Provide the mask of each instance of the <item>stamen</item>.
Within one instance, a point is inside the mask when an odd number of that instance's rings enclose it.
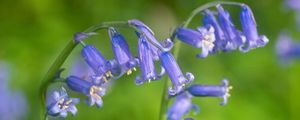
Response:
[[[127,71],[127,75],[128,75],[132,74],[132,70],[131,69]]]

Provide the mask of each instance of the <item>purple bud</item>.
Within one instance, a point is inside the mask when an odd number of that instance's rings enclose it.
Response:
[[[173,84],[173,88],[170,87],[169,89],[169,93],[170,95],[174,95],[180,92],[184,89],[184,86],[192,81],[194,77],[193,76],[191,73],[187,73],[187,77],[191,79],[186,79],[184,75],[182,73],[176,61],[173,56],[170,52],[162,52],[159,57],[162,65],[166,71],[170,79]]]
[[[246,37],[246,45],[240,48],[241,51],[246,52],[251,49],[259,47],[261,47],[265,46],[268,42],[269,41],[267,37],[265,35],[259,36],[257,31],[256,24],[253,14],[251,10],[248,5],[244,5],[243,4],[242,9],[240,16],[243,30],[243,32]]]
[[[194,96],[211,97],[218,97],[223,98],[223,103],[222,101],[221,105],[225,105],[227,102],[228,97],[230,96],[229,91],[229,90],[233,88],[230,86],[228,86],[228,80],[224,79],[223,81],[222,79],[222,84],[220,86],[208,85],[191,85],[188,89],[189,93],[190,93]]]
[[[47,103],[46,101],[47,107],[47,114],[51,116],[57,116],[65,118],[67,116],[67,112],[71,112],[74,115],[76,115],[77,111],[77,109],[74,105],[79,103],[79,99],[77,98],[70,98],[66,92],[67,91],[63,88],[59,91],[55,91],[48,94],[47,95]]]

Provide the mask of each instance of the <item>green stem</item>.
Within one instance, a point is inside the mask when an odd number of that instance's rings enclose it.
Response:
[[[76,43],[72,40],[70,40],[66,46],[56,59],[49,69],[44,78],[41,85],[40,86],[40,91],[39,95],[41,99],[42,109],[42,114],[46,113],[45,110],[45,104],[46,92],[49,85],[50,84],[52,83],[55,75],[70,54],[73,50],[78,44],[79,43]],[[92,32],[96,32],[97,30],[104,29],[110,27],[133,27],[127,24],[129,23],[125,22],[121,21],[122,22],[105,22],[91,27],[84,31],[86,33]],[[43,114],[42,116],[44,116]]]
[[[244,3],[232,2],[221,1],[217,1],[215,2],[211,2],[198,7],[199,8],[194,9],[190,15],[183,23],[180,27],[187,28],[190,23],[195,16],[204,10],[209,8],[214,7],[219,4],[225,5],[229,5],[242,6],[243,4]],[[160,109],[159,120],[164,120],[165,118],[165,113],[166,113],[169,100],[167,89],[169,85],[169,82],[167,82],[170,81],[169,79],[164,82],[163,91],[161,101],[161,105]],[[171,37],[170,37],[173,42],[175,42],[174,48],[173,54],[175,59],[179,58],[178,57],[181,46],[180,42],[176,42],[175,43],[176,38],[175,36],[176,32],[176,29],[171,35]]]

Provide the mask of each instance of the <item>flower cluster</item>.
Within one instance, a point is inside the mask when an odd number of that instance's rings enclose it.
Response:
[[[213,54],[219,51],[223,51],[225,52],[234,50],[238,48],[241,52],[246,52],[252,49],[265,46],[269,42],[268,38],[264,35],[259,35],[256,27],[256,23],[252,12],[250,8],[246,4],[241,5],[241,9],[240,18],[243,31],[238,30],[234,25],[228,11],[224,10],[224,9],[220,4],[216,6],[217,10],[217,19],[215,16],[215,12],[208,9],[203,11],[204,16],[203,19],[203,26],[199,27],[195,30],[187,28],[178,28],[177,31],[176,37],[183,42],[197,48],[201,48],[202,52],[196,56],[199,58],[206,58],[209,54]]]
[[[139,20],[129,20],[121,25],[134,28],[137,38],[138,43],[137,48],[137,55],[132,54],[129,46],[124,36],[120,33],[115,25],[106,25],[114,57],[111,59],[107,59],[95,46],[85,43],[83,39],[88,39],[90,35],[95,35],[94,31],[92,32],[81,32],[74,35],[74,44],[82,44],[81,56],[92,71],[85,74],[73,74],[65,78],[61,78],[66,85],[68,90],[79,93],[86,96],[86,103],[90,106],[95,105],[100,108],[103,106],[103,98],[107,91],[114,81],[125,75],[130,75],[139,68],[142,74],[135,77],[135,82],[138,86],[148,82],[159,80],[166,74],[169,78],[172,84],[167,91],[170,98],[176,97],[175,101],[168,111],[168,120],[179,120],[188,112],[192,109],[199,109],[191,101],[193,97],[219,97],[223,99],[222,105],[226,105],[230,88],[227,80],[223,80],[221,85],[217,86],[213,85],[190,85],[195,78],[193,74],[189,72],[183,73],[181,69],[173,55],[170,51],[173,47],[175,40],[173,37],[160,41],[155,38],[154,33],[149,27]],[[263,35],[258,35],[254,18],[251,10],[246,4],[239,4],[242,9],[241,18],[243,32],[236,29],[228,12],[224,10],[219,3],[216,7],[218,11],[218,21],[215,17],[214,12],[206,9],[202,12],[204,13],[203,26],[196,30],[180,27],[174,32],[174,36],[183,42],[198,48],[202,48],[202,53],[196,56],[203,58],[213,53],[220,51],[230,51],[239,48],[241,51],[246,52],[251,49],[264,46],[269,40]],[[71,112],[74,116],[77,112],[75,105],[79,102],[79,98],[70,98],[63,87],[61,90],[52,92],[47,97],[47,111],[48,115],[54,116],[67,117],[67,112]]]

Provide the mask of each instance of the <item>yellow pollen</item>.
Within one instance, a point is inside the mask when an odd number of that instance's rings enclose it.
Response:
[[[132,74],[132,70],[131,69],[127,71],[127,75],[128,75]]]
[[[136,68],[134,66],[133,70],[136,71]]]

